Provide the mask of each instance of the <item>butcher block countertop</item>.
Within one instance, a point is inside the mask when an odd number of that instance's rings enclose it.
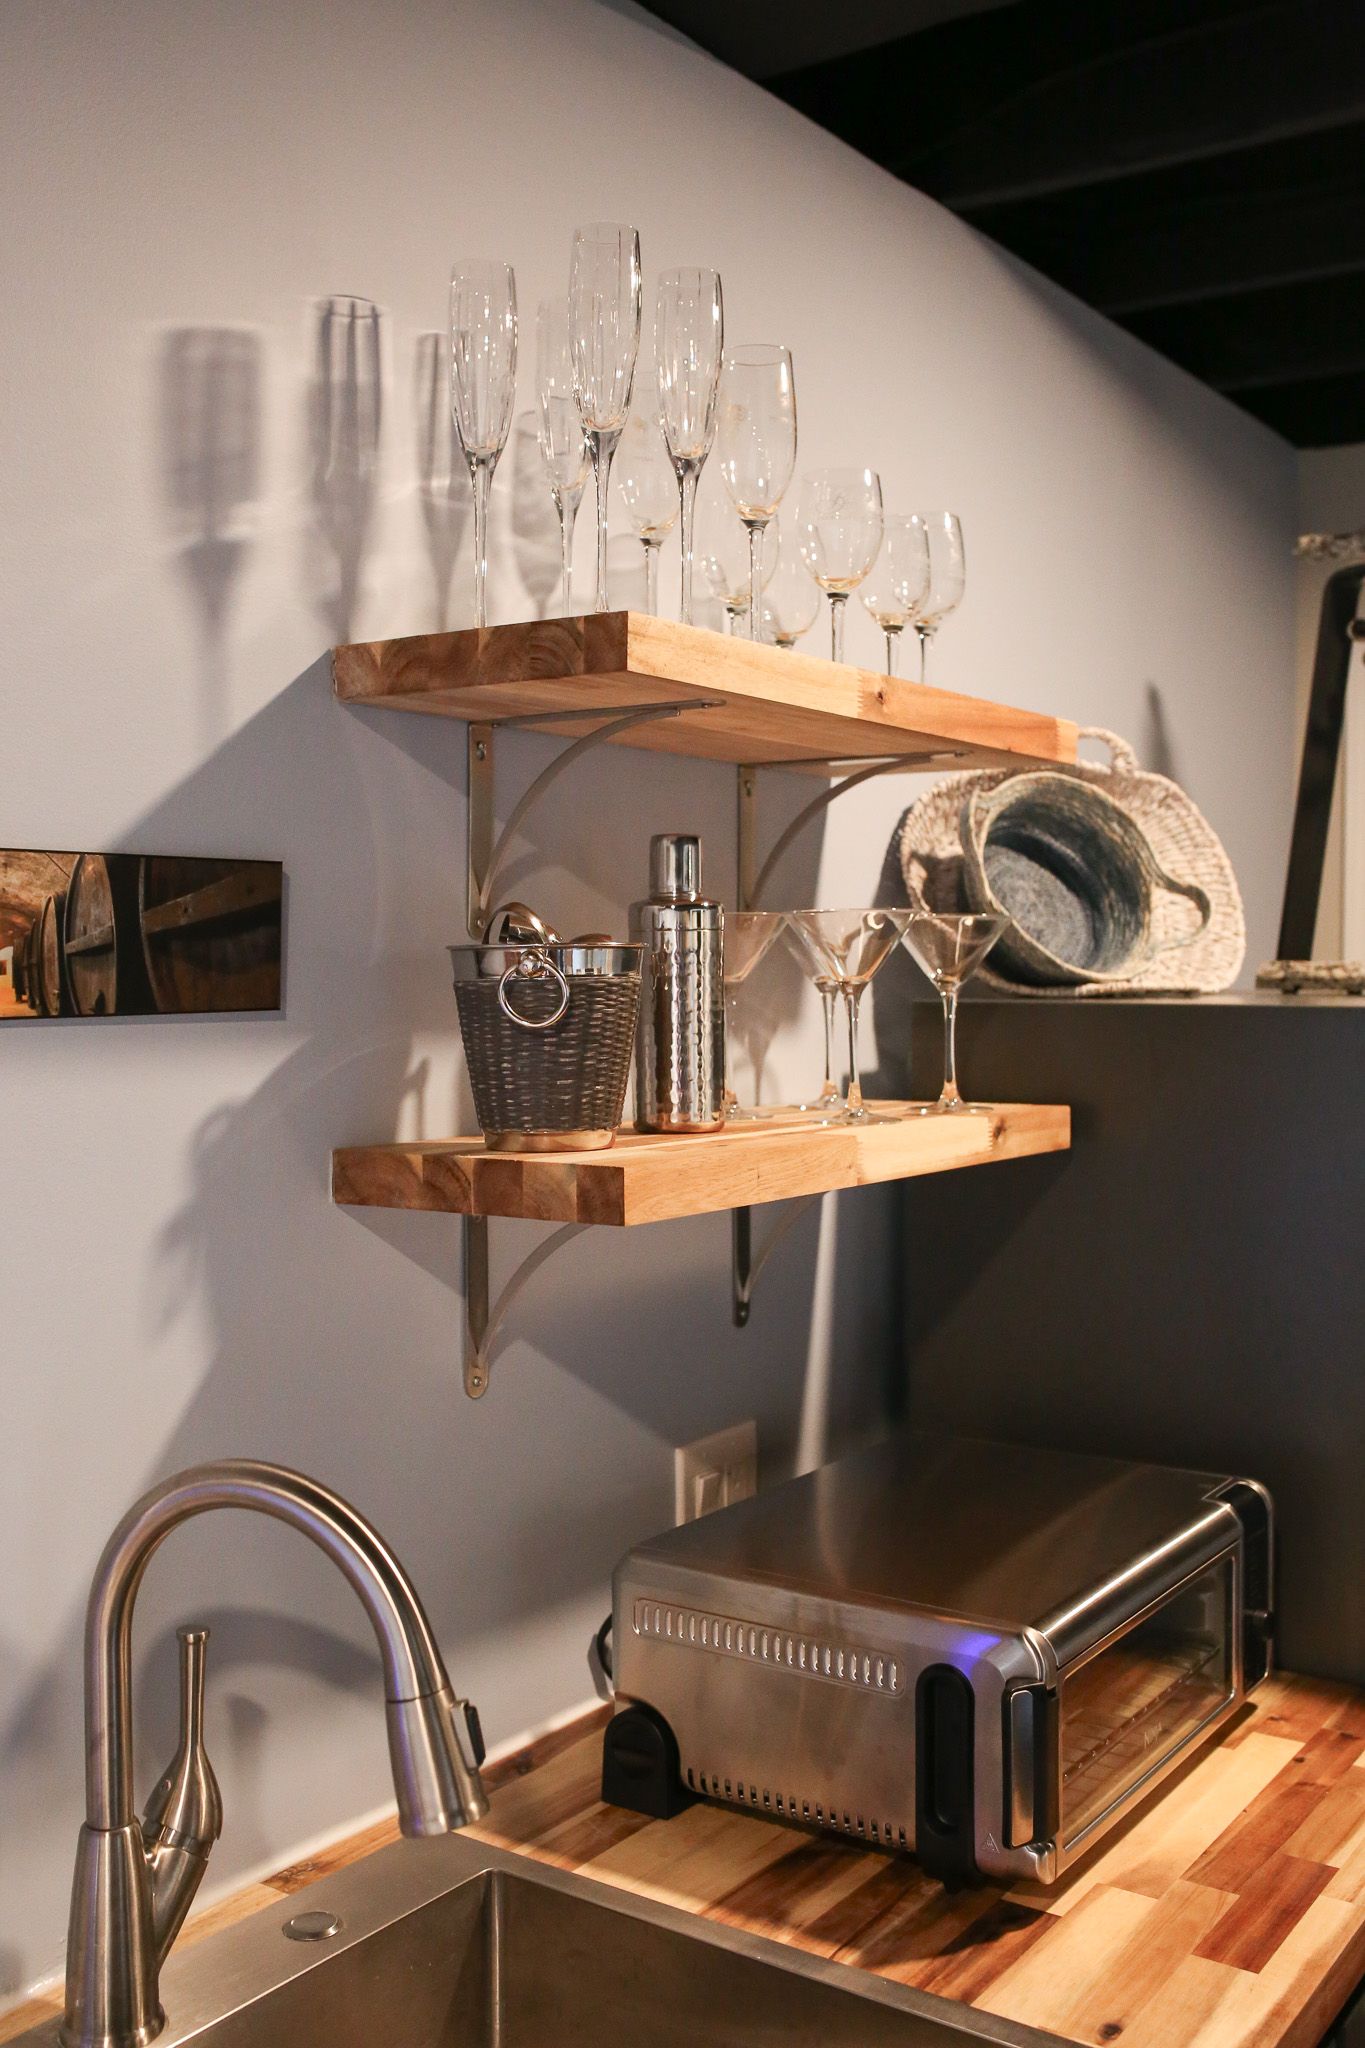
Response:
[[[1365,1696],[1340,1686],[1280,1673],[1260,1688],[1246,1713],[1054,1888],[986,1886],[947,1892],[913,1863],[701,1803],[667,1823],[603,1806],[598,1796],[603,1708],[489,1768],[491,1814],[474,1836],[586,1876],[1082,2043],[1142,2048],[1314,2048],[1365,1970]],[[198,1916],[180,1939],[195,1939],[301,1888],[395,1838],[391,1820],[282,1871]],[[8,2014],[0,2039],[47,2015],[49,2001]]]

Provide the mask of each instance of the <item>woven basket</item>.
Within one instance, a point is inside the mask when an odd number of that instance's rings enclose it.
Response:
[[[1131,979],[1058,987],[1028,986],[1004,979],[987,964],[979,971],[979,984],[1003,992],[1045,998],[1219,992],[1234,983],[1245,957],[1246,935],[1242,903],[1234,872],[1219,838],[1189,796],[1168,778],[1141,770],[1130,743],[1103,728],[1083,727],[1081,737],[1102,741],[1110,750],[1110,764],[1082,763],[1050,770],[1094,784],[1126,811],[1147,837],[1159,865],[1181,881],[1202,887],[1213,907],[1207,927],[1185,945],[1147,960]],[[1020,770],[951,775],[938,783],[905,812],[899,831],[899,861],[911,907],[947,911],[967,909],[962,882],[961,812],[965,798],[974,790],[995,788]],[[1191,903],[1158,891],[1152,907],[1152,939],[1159,945],[1186,939],[1198,919]]]
[[[580,941],[547,945],[465,945],[449,948],[455,971],[455,993],[476,1113],[489,1150],[524,1152],[597,1149],[610,1145],[621,1120],[639,1006],[641,946]]]

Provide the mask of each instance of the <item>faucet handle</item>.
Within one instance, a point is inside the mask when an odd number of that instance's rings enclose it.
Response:
[[[154,1787],[143,1813],[142,1830],[152,1887],[153,1937],[159,1963],[165,1959],[203,1878],[210,1849],[221,1832],[223,1812],[220,1790],[204,1744],[204,1683],[208,1629],[182,1626],[177,1632],[180,1649],[180,1737],[175,1756]]]
[[[143,1836],[150,1851],[158,1840],[179,1847],[190,1847],[205,1855],[222,1828],[222,1803],[217,1781],[206,1751],[204,1737],[205,1670],[209,1629],[197,1626],[183,1626],[176,1631],[179,1645],[179,1741],[176,1753],[149,1796],[142,1819]]]

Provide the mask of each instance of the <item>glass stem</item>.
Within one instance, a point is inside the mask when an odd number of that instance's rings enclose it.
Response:
[[[610,471],[621,429],[591,430],[588,435],[589,448],[596,484],[597,506],[597,557],[595,611],[602,612],[609,610],[607,557],[608,547],[608,501]]]
[[[847,987],[843,990],[847,1013],[849,1045],[849,1076],[846,1101],[848,1111],[854,1118],[865,1115],[859,1072],[857,1041],[859,1007],[862,994],[862,987]]]
[[[645,575],[645,611],[652,616],[656,616],[658,611],[657,581],[658,555],[659,542],[644,541]]]
[[[896,677],[899,672],[898,656],[899,652],[901,627],[885,627],[886,647],[886,672],[889,677]]]
[[[922,685],[926,682],[928,633],[924,626],[917,626],[916,630],[919,641],[920,663],[920,675],[919,679]]]
[[[843,655],[844,612],[847,601],[847,592],[829,592],[831,635],[831,658],[836,662],[842,662]]]
[[[555,498],[559,515],[561,543],[561,601],[563,616],[569,616],[571,608],[572,541],[576,502],[571,502],[561,493]]]
[[[491,468],[482,459],[474,459],[471,464],[474,504],[474,574],[475,626],[481,628],[487,625],[486,583],[487,579],[487,522],[488,496],[491,479]]]
[[[823,1012],[824,1036],[824,1074],[820,1100],[825,1103],[837,1099],[838,1090],[833,1078],[833,1031],[836,988],[831,985],[820,989]]]
[[[956,1076],[956,1028],[958,987],[954,985],[941,991],[944,1013],[945,1033],[944,1081],[939,1101],[945,1104],[956,1104],[962,1102]]]
[[[761,639],[761,596],[763,543],[765,522],[746,521],[749,544],[749,636],[751,640]]]
[[[680,621],[689,625],[692,621],[695,500],[700,468],[690,462],[679,468],[681,564]]]

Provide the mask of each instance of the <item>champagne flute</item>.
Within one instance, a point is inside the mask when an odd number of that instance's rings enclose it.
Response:
[[[537,427],[542,466],[559,518],[561,545],[562,609],[566,616],[571,612],[572,545],[574,528],[589,469],[587,442],[574,394],[567,298],[541,300],[537,316]]]
[[[944,1079],[940,1098],[931,1105],[916,1106],[909,1114],[969,1113],[980,1108],[963,1100],[957,1083],[955,1034],[958,994],[963,984],[974,974],[1009,923],[1008,916],[996,913],[966,913],[912,912],[901,934],[903,943],[939,992],[943,1005],[945,1038]]]
[[[640,332],[641,283],[639,234],[632,226],[599,222],[574,231],[569,294],[569,315],[575,396],[587,439],[597,492],[597,554],[595,610],[609,609],[607,588],[608,496],[612,459],[629,414]]]
[[[762,343],[741,345],[725,357],[719,407],[718,448],[722,477],[748,534],[750,573],[749,598],[749,632],[752,639],[760,639],[762,627],[760,596],[764,529],[773,517],[791,479],[795,461],[797,430],[791,351],[781,345]]]
[[[800,546],[808,568],[829,599],[832,660],[842,661],[844,613],[849,594],[860,584],[873,565],[882,541],[883,521],[881,486],[877,473],[869,469],[829,468],[811,472],[803,478],[799,504]]]
[[[919,514],[887,514],[884,520],[884,534],[880,552],[860,591],[862,603],[886,636],[886,675],[897,675],[900,636],[906,625],[917,619],[929,589],[930,565],[927,529]]]
[[[821,592],[799,555],[788,548],[779,551],[769,542],[769,553],[777,556],[767,580],[763,608],[764,635],[778,646],[790,651],[802,635],[815,623],[820,607]]]
[[[721,370],[723,339],[723,302],[719,273],[708,269],[683,268],[663,272],[658,279],[655,316],[655,351],[660,424],[677,479],[681,516],[681,622],[692,623],[694,514],[697,483],[715,434],[717,394]]]
[[[450,295],[451,381],[452,413],[473,484],[475,521],[474,544],[475,623],[479,628],[487,625],[487,509],[492,476],[507,439],[514,405],[518,326],[514,274],[510,264],[467,259],[453,266]]]
[[[965,553],[960,519],[950,511],[922,514],[927,529],[930,559],[930,577],[929,590],[915,624],[920,644],[920,681],[926,681],[928,644],[946,616],[960,604],[965,590]]]
[[[645,610],[652,615],[658,615],[657,570],[658,551],[679,517],[679,496],[671,462],[657,421],[634,414],[628,422],[618,451],[617,486],[635,534],[643,545],[645,562]]]

